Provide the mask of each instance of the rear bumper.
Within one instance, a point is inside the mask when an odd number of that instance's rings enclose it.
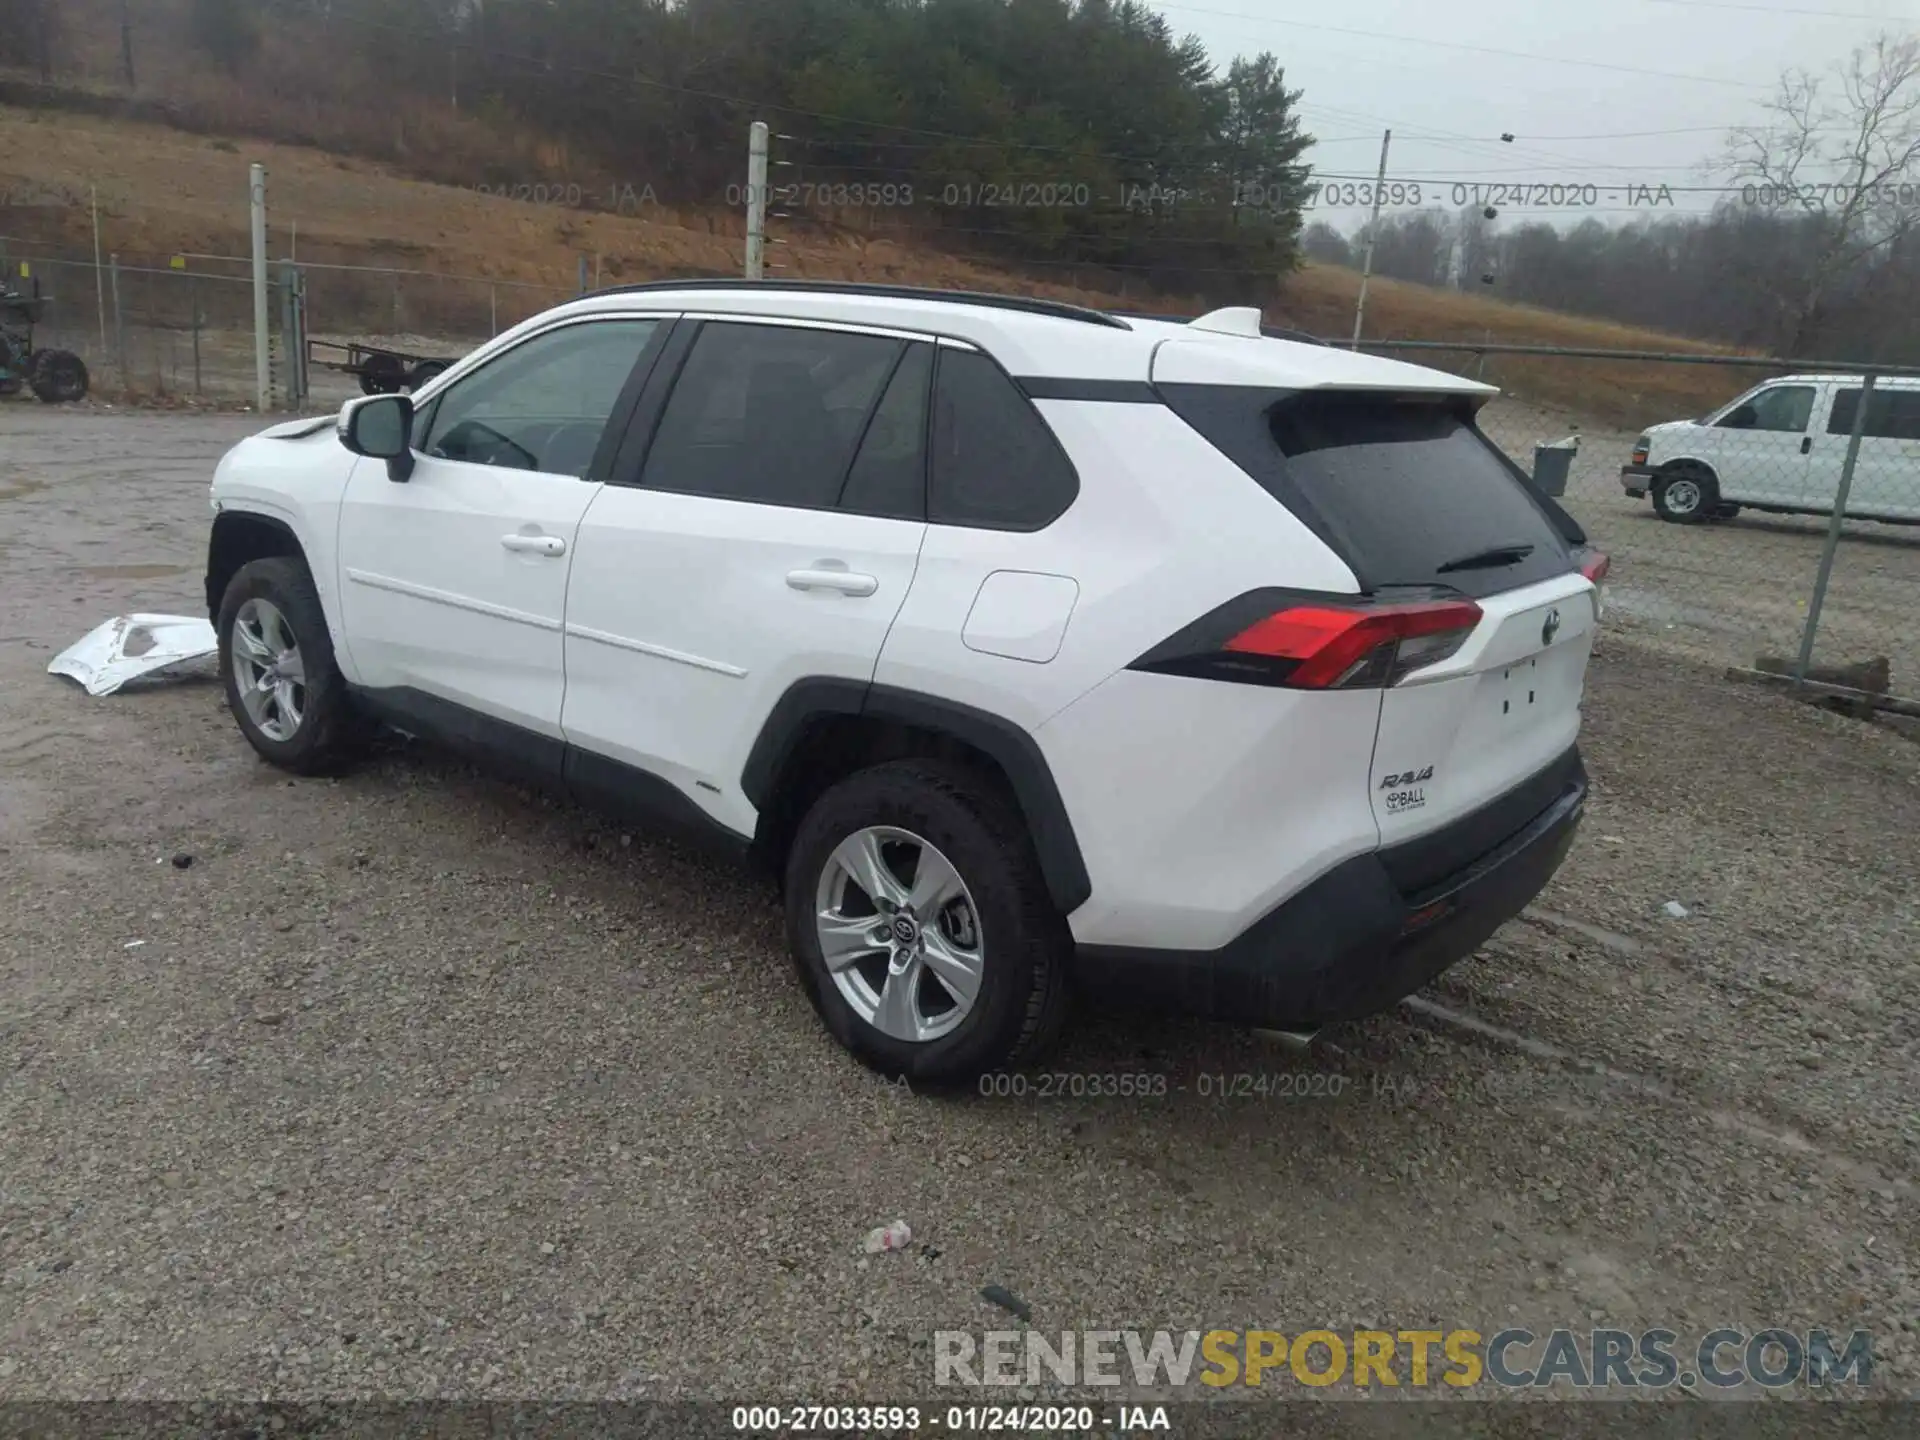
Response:
[[[1310,884],[1220,949],[1205,952],[1090,946],[1078,950],[1077,974],[1092,991],[1220,1020],[1277,1028],[1309,1028],[1378,1013],[1421,988],[1452,964],[1475,951],[1499,926],[1519,912],[1553,877],[1572,843],[1587,797],[1586,773],[1576,748],[1487,806],[1411,843],[1351,858]]]
[[[1655,472],[1651,466],[1641,465],[1625,465],[1621,471],[1621,481],[1626,495],[1635,498],[1642,498],[1649,492]]]

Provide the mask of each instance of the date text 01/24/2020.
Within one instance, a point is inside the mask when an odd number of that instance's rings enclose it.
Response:
[[[732,1429],[744,1433],[835,1433],[898,1435],[926,1430],[965,1433],[1038,1433],[1171,1431],[1171,1423],[1164,1405],[968,1405],[925,1410],[917,1406],[796,1404],[736,1406],[731,1413]]]
[[[1447,182],[1341,182],[1327,181],[1312,187],[1306,200],[1308,208],[1370,208],[1377,194],[1382,208],[1415,207],[1444,202],[1457,206],[1527,209],[1622,207],[1630,208],[1676,208],[1676,199],[1670,185],[1632,184],[1609,187],[1577,182],[1517,182],[1513,183]]]

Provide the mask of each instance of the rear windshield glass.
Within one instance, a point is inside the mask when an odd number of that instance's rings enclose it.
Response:
[[[1342,555],[1367,589],[1403,585],[1446,585],[1473,596],[1516,588],[1574,569],[1569,540],[1576,527],[1557,519],[1546,502],[1474,426],[1470,408],[1458,398],[1346,392],[1267,393],[1240,386],[1162,386],[1171,406]]]

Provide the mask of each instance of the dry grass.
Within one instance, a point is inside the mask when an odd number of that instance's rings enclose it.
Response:
[[[0,232],[18,253],[36,246],[90,253],[89,192],[100,194],[104,248],[128,263],[164,263],[174,253],[239,255],[246,249],[246,166],[255,160],[268,166],[274,255],[285,255],[295,239],[302,261],[386,266],[550,287],[508,294],[499,319],[510,322],[572,291],[583,253],[603,283],[738,272],[742,225],[737,212],[651,206],[627,215],[514,202],[420,176],[458,174],[482,140],[495,168],[503,158],[498,135],[475,122],[447,115],[411,123],[418,149],[384,161],[304,145],[194,133],[171,125],[75,111],[0,107],[0,187],[36,202],[0,211]],[[1063,285],[957,258],[908,238],[867,236],[851,225],[788,234],[780,253],[791,276],[1013,291],[1111,307],[1194,313],[1194,298],[1141,292],[1137,285]],[[1704,411],[1747,384],[1752,375],[1715,366],[1664,366],[1496,356],[1485,363],[1485,379],[1584,423],[1632,425]],[[1711,353],[1710,348],[1665,334],[1377,278],[1369,293],[1369,336]],[[261,100],[258,91],[203,72],[170,77],[163,71],[152,83],[175,86],[196,129],[315,134],[364,150],[381,137],[308,102]],[[1351,271],[1311,264],[1289,279],[1272,318],[1315,334],[1347,334],[1359,277]],[[487,289],[409,281],[403,303],[408,326],[468,331],[496,305]],[[600,182],[534,136],[511,142],[533,174],[548,173],[594,194]],[[364,287],[338,281],[336,316],[360,309]],[[1471,370],[1472,355],[1435,354],[1425,362]],[[379,125],[408,129],[408,117],[389,109]]]

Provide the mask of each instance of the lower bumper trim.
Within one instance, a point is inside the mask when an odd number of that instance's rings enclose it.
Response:
[[[1536,896],[1560,867],[1577,831],[1587,795],[1586,775],[1575,754],[1563,787],[1546,807],[1491,849],[1467,859],[1446,878],[1409,896],[1391,878],[1393,851],[1379,851],[1349,859],[1283,903],[1226,946],[1208,952],[1083,945],[1077,953],[1077,975],[1091,991],[1210,1018],[1267,1028],[1307,1030],[1380,1012],[1410,995],[1477,948]],[[1477,835],[1472,815],[1457,823],[1463,835]]]

